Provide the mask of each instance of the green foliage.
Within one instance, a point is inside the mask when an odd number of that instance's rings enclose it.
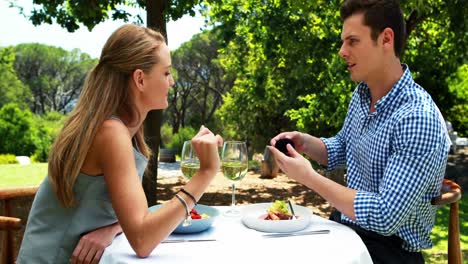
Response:
[[[28,110],[21,111],[18,106],[14,104],[9,104],[0,108],[0,137],[4,143],[0,144],[0,153],[12,153],[16,155],[22,155],[31,156],[32,161],[43,162],[47,161],[50,147],[64,123],[65,116],[57,112],[49,112],[42,116],[34,115]]]
[[[172,137],[167,147],[174,150],[176,154],[178,154],[182,152],[183,142],[187,140],[189,140],[195,136],[197,132],[198,131],[191,127],[186,127],[180,128],[178,133],[175,133]]]
[[[316,2],[304,1],[266,1],[260,2],[252,0],[232,1],[225,0],[217,3],[207,1],[209,15],[213,23],[218,23],[225,45],[220,51],[221,55],[220,61],[229,73],[235,73],[237,78],[233,88],[224,98],[224,104],[217,114],[227,131],[235,131],[239,139],[247,139],[250,147],[255,151],[262,151],[271,137],[284,130],[301,129],[313,134],[329,134],[337,131],[344,121],[345,107],[336,106],[338,102],[346,104],[352,90],[349,78],[339,78],[346,75],[344,63],[338,59],[334,50],[338,51],[340,38],[339,34],[341,25],[337,11],[339,7],[339,1],[320,1]]]
[[[449,25],[461,21],[452,21],[447,17],[441,21],[434,21],[434,19],[429,19],[421,22],[411,34],[408,41],[406,51],[403,57],[403,61],[408,64],[415,80],[419,84],[430,94],[440,109],[445,118],[459,124],[463,122],[456,120],[462,116],[452,109],[455,105],[459,112],[466,108],[467,97],[461,99],[454,90],[449,88],[449,84],[448,80],[466,60],[468,53],[468,49],[466,44],[468,40],[466,32],[462,34],[451,30]],[[464,40],[464,44],[460,43],[460,39]],[[464,106],[458,104],[466,104]]]
[[[148,1],[138,0],[96,0],[91,3],[86,0],[67,1],[63,0],[53,1],[44,1],[34,0],[34,4],[40,6],[32,10],[31,14],[26,14],[34,25],[39,25],[45,23],[49,24],[56,23],[70,32],[76,31],[79,27],[80,22],[91,31],[94,26],[111,18],[114,20],[122,20],[126,22],[133,18],[133,23],[142,24],[142,19],[140,15],[127,12],[128,8],[123,8],[126,6],[133,8],[152,9],[159,9],[163,14],[159,15],[158,18],[153,18],[159,20],[163,17],[164,21],[173,20],[177,20],[186,14],[195,15],[194,7],[202,1],[198,0],[174,0],[152,1],[153,3],[147,6]],[[24,14],[23,7],[12,4],[19,8],[20,12]],[[160,24],[156,28],[162,28]],[[149,12],[156,12],[152,10]]]
[[[42,116],[34,115],[34,121],[37,126],[38,135],[35,139],[36,148],[31,158],[35,162],[47,162],[50,148],[63,125],[66,117],[64,115],[57,112],[49,112]]]
[[[450,93],[452,94],[454,103],[453,104],[448,112],[448,118],[452,123],[459,136],[468,136],[468,64],[465,64],[458,68],[457,72],[450,76],[447,81],[448,83]]]
[[[20,44],[15,47],[16,57],[14,66],[20,80],[29,86],[32,97],[28,102],[30,110],[34,113],[39,114],[43,114],[49,111],[57,111],[64,112],[68,104],[78,97],[81,90],[87,73],[98,61],[91,59],[88,54],[82,53],[78,50],[67,51],[61,48],[35,43],[29,44]]]
[[[29,110],[21,111],[19,107],[15,104],[10,103],[0,108],[0,137],[3,143],[0,146],[0,153],[12,153],[18,156],[22,155],[29,156],[33,154],[35,150],[35,139],[37,135],[37,131],[34,125],[32,115]]]
[[[196,127],[202,124],[206,125],[211,128],[215,125],[215,119],[214,115],[215,111],[222,103],[222,97],[226,92],[230,90],[233,84],[233,77],[226,74],[225,70],[221,66],[218,60],[218,51],[219,45],[216,31],[208,31],[193,36],[191,40],[185,43],[172,54],[172,64],[174,68],[174,74],[175,84],[170,92],[169,100],[170,104],[167,110],[165,111],[166,119],[170,121],[173,127],[173,131],[177,132],[180,126],[192,126]]]
[[[9,164],[17,164],[19,163],[15,155],[11,154],[0,154],[0,165]]]
[[[173,136],[173,132],[172,127],[168,124],[163,124],[161,128],[161,135],[162,147],[163,147],[169,144]]]
[[[250,146],[257,151],[261,150],[271,137],[282,131],[298,129],[319,136],[331,136],[339,130],[343,123],[351,94],[356,84],[351,82],[342,59],[337,56],[341,41],[340,36],[342,23],[339,17],[339,8],[342,1],[324,1],[288,0],[280,1],[230,0],[212,1],[205,1],[204,13],[220,33],[223,45],[220,51],[220,62],[229,72],[237,76],[233,89],[224,98],[224,104],[217,114],[226,133],[235,133],[237,137],[247,139]],[[462,10],[466,10],[466,1],[451,0],[445,1],[432,0],[428,1],[413,0],[402,2],[408,24],[409,40],[407,51],[402,59],[402,63],[408,63],[416,81],[429,91],[446,117],[451,120],[461,117],[448,112],[455,104],[464,109],[464,102],[455,98],[448,88],[446,80],[462,63],[466,62],[467,52],[466,16]]]
[[[299,100],[305,102],[308,106],[297,109],[292,109],[287,111],[287,115],[296,123],[298,130],[306,132],[315,131],[316,134],[322,136],[333,136],[341,127],[346,114],[351,95],[350,91],[354,88],[354,84],[348,81],[344,81],[349,77],[342,71],[334,71],[333,73],[329,72],[328,78],[330,82],[326,84],[322,91],[301,96],[298,97]],[[333,60],[330,68],[335,69],[341,66],[337,54]],[[323,102],[334,102],[332,103],[324,104]]]
[[[261,170],[261,161],[257,160],[249,160],[248,163],[248,167],[249,171],[251,171],[260,172]]]
[[[13,48],[9,47],[10,48],[0,48],[0,107],[6,104],[11,103],[15,103],[24,109],[27,105],[27,103],[30,99],[31,94],[25,85],[19,80],[14,67],[15,55]]]

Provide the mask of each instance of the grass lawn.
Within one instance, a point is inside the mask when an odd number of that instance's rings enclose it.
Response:
[[[47,174],[47,163],[36,163],[29,165],[20,165],[16,164],[10,165],[0,165],[0,188],[5,187],[26,186],[39,185]],[[447,263],[447,248],[448,228],[449,206],[442,206],[437,212],[436,223],[431,235],[434,245],[433,249],[425,250],[423,252],[426,263],[434,263],[438,264]],[[468,264],[468,221],[463,221],[468,218],[468,195],[464,195],[459,203],[460,237],[461,246],[463,254],[463,263]]]
[[[29,186],[39,185],[45,177],[47,173],[47,163],[32,163],[34,164],[26,165],[12,164],[4,165],[0,165],[0,188],[6,187]]]

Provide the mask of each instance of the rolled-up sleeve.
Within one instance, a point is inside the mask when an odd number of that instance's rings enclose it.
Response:
[[[346,142],[344,138],[343,137],[343,130],[341,130],[335,137],[327,138],[320,138],[325,145],[327,150],[328,160],[328,165],[325,169],[329,171],[334,169],[339,165],[344,165],[346,162]]]

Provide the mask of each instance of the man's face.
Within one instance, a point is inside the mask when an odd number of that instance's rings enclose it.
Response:
[[[379,45],[380,35],[376,42],[371,39],[371,28],[363,24],[363,13],[358,13],[347,18],[344,22],[341,38],[343,43],[339,52],[339,55],[346,60],[347,68],[351,74],[351,80],[359,82],[364,82],[368,83],[369,79],[377,78],[376,74],[382,65],[383,51]]]

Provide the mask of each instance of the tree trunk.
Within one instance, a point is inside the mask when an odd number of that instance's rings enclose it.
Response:
[[[148,204],[148,206],[156,205],[157,201],[157,196],[156,192],[157,188],[157,175],[158,161],[159,147],[161,139],[160,131],[162,120],[162,110],[154,110],[149,112],[144,123],[145,129],[145,136],[148,144],[152,152],[152,156],[149,162],[148,167],[143,178],[143,186]],[[160,1],[146,0],[147,20],[147,27],[155,29],[161,32],[167,39],[166,24],[164,16],[164,12],[166,1]]]
[[[164,12],[167,4],[167,0],[160,0],[156,1],[152,0],[146,0],[147,20],[147,27],[150,28],[154,29],[158,31],[163,34],[167,41],[166,20],[165,22]]]

